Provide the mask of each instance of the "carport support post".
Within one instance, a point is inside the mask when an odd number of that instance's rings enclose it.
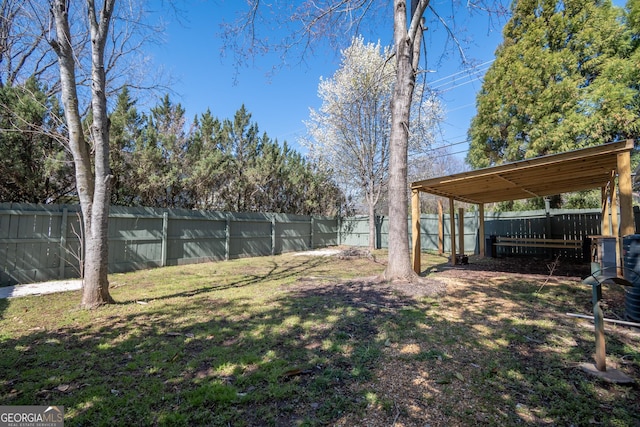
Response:
[[[419,191],[415,189],[412,189],[412,238],[412,256],[413,270],[419,275],[421,271],[421,247],[420,224],[420,204]]]
[[[601,189],[602,212],[601,215],[601,235],[606,236],[612,235],[610,226],[609,207],[610,207],[609,200],[609,194],[610,190],[606,186]],[[609,186],[613,185],[613,177],[609,184]]]
[[[450,226],[451,252],[451,265],[456,265],[456,248],[455,235],[456,237],[455,228],[455,214],[454,199],[449,197]]]
[[[620,231],[618,235],[618,243],[621,255],[623,251],[621,249],[623,236],[631,235],[635,233],[635,227],[633,215],[632,198],[631,168],[630,161],[630,151],[626,151],[617,155],[618,182],[620,213]],[[622,266],[621,261],[617,264]]]
[[[458,230],[459,232],[458,237],[459,243],[459,247],[458,251],[459,251],[461,256],[464,256],[465,251],[464,240],[464,208],[460,207],[459,209],[458,207]]]
[[[612,214],[611,217],[611,227],[613,231],[611,234],[617,238],[615,248],[616,252],[615,256],[617,269],[617,273],[622,277],[621,246],[620,247],[621,239],[622,234],[619,225],[620,221],[618,210],[617,192],[615,186],[615,177],[612,177],[611,183],[612,189],[610,196],[610,205]]]
[[[484,204],[478,204],[479,216],[479,256],[483,259],[485,256],[485,238],[484,234],[485,234],[484,211]]]
[[[438,252],[441,256],[444,252],[444,236],[443,209],[442,202],[439,198],[437,206],[438,222]]]

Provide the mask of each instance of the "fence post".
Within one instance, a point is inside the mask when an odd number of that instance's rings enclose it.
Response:
[[[161,266],[163,267],[167,265],[167,258],[168,236],[168,211],[163,213],[162,235],[161,258]]]
[[[311,215],[310,222],[311,229],[310,242],[310,249],[313,250],[314,248],[314,233],[315,223],[315,219],[313,215]]]
[[[230,258],[230,242],[231,234],[230,225],[231,227],[230,212],[225,215],[226,222],[225,223],[225,259],[227,262]]]
[[[438,252],[441,256],[444,252],[444,218],[442,201],[438,200],[437,210],[438,220]]]
[[[66,236],[67,232],[68,212],[68,208],[63,208],[62,217],[60,228],[60,241],[59,256],[60,260],[59,271],[58,275],[60,280],[64,279],[65,272],[66,256]]]
[[[275,255],[276,247],[276,221],[275,214],[271,214],[271,255],[273,256]]]
[[[338,246],[342,244],[342,220],[341,216],[339,216],[336,218],[337,228],[337,244]]]

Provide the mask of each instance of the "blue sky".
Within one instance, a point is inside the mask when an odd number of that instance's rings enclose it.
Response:
[[[329,77],[338,69],[339,54],[329,49],[319,49],[314,57],[305,57],[305,64],[285,66],[272,76],[268,76],[271,67],[281,63],[277,55],[258,58],[255,64],[242,68],[236,73],[232,55],[221,55],[220,23],[235,20],[235,13],[246,4],[240,0],[194,1],[182,4],[180,19],[175,16],[164,16],[168,26],[164,35],[165,43],[150,52],[155,63],[175,77],[173,101],[182,104],[190,122],[195,114],[202,114],[209,108],[213,115],[221,119],[230,118],[241,105],[245,105],[262,132],[281,142],[286,141],[300,152],[305,151],[297,145],[297,138],[306,131],[303,122],[309,115],[309,108],[318,108],[320,104],[317,89],[320,77]],[[425,34],[428,76],[431,86],[442,91],[442,100],[446,115],[442,128],[442,144],[452,144],[465,140],[469,122],[475,112],[475,96],[481,86],[482,72],[493,58],[495,49],[501,40],[501,25],[493,26],[488,17],[479,13],[468,17],[464,11],[455,10],[456,34],[467,46],[466,54],[469,61],[481,65],[477,68],[465,71],[451,41],[447,42],[447,35],[442,27],[434,27]],[[389,16],[385,25],[365,36],[366,41],[380,41],[384,44],[391,44],[392,22]],[[450,151],[463,159],[467,145],[463,143],[451,146]],[[441,0],[440,4],[433,0],[434,8],[450,5],[451,1]],[[298,58],[290,58],[293,64]]]

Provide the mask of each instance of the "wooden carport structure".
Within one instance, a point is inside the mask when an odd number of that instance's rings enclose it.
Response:
[[[544,156],[472,171],[414,182],[411,184],[412,196],[412,248],[413,270],[420,274],[420,207],[419,192],[425,192],[449,199],[451,239],[451,263],[456,264],[456,248],[454,202],[459,201],[479,205],[480,256],[484,256],[484,204],[489,203],[555,195],[570,192],[600,188],[602,192],[602,225],[603,235],[609,228],[608,215],[605,215],[612,206],[612,233],[621,245],[620,237],[635,233],[632,202],[632,187],[630,157],[634,145],[632,140],[625,140],[558,154]],[[619,228],[616,205],[616,176],[619,196]]]

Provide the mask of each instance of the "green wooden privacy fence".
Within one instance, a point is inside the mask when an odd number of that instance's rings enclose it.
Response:
[[[485,236],[479,236],[479,213],[475,211],[465,212],[463,218],[464,247],[466,254],[477,254],[480,250],[480,245],[486,245],[490,235],[500,236],[574,240],[581,240],[595,235],[610,234],[610,231],[601,233],[601,211],[593,209],[581,209],[569,210],[551,209],[547,211],[543,210],[514,212],[485,212]],[[439,251],[439,238],[442,238],[443,252],[450,253],[450,215],[445,213],[440,220],[437,214],[422,214],[420,222],[421,230],[421,251]],[[362,216],[344,219],[341,225],[341,243],[353,246],[368,246],[368,217]],[[583,257],[582,250],[566,249],[554,249],[530,247],[500,248],[500,256],[518,255],[548,257],[556,255],[579,259]],[[376,248],[384,248],[388,247],[388,217],[376,217]],[[456,212],[455,231],[457,245],[460,232],[459,221]],[[640,220],[640,214],[635,207],[634,212],[637,230]],[[411,225],[408,230],[411,234]]]
[[[337,245],[337,218],[283,214],[210,212],[173,209],[111,207],[109,217],[109,270],[114,273],[149,268],[257,256],[263,256]],[[0,203],[0,286],[80,277],[81,231],[79,206],[39,205]]]
[[[155,267],[278,254],[338,245],[368,246],[368,217],[339,218],[266,213],[236,213],[167,209],[112,207],[110,211],[109,234],[109,268],[111,272],[122,272]],[[75,205],[39,205],[0,203],[0,286],[80,277],[81,242],[80,209]],[[591,210],[556,211],[552,210],[511,213],[485,213],[485,236],[478,236],[479,219],[477,212],[464,213],[463,229],[466,254],[477,253],[488,235],[577,239],[600,234],[600,212]],[[443,237],[444,251],[449,252],[450,222],[446,214],[441,222],[436,214],[422,214],[421,219],[421,248],[426,251],[438,251],[439,229]],[[388,240],[388,217],[376,217],[377,248],[386,248]],[[514,248],[514,253],[536,255],[537,248]],[[456,220],[456,236],[460,233]]]

